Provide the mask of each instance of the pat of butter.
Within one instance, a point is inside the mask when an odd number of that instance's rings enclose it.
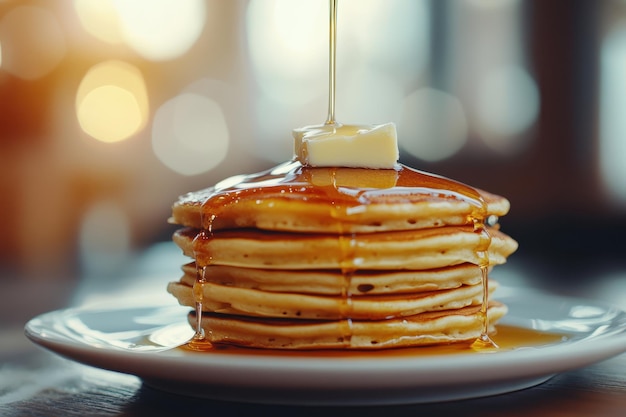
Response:
[[[378,125],[344,125],[334,124],[304,127],[305,128],[294,129],[293,134],[295,141],[295,154],[297,158],[303,165],[315,167],[340,167],[386,169],[394,168],[399,158],[396,129],[393,123]]]

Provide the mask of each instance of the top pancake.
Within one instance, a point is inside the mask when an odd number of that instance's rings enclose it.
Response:
[[[508,213],[510,205],[506,198],[478,190],[452,180],[419,171],[400,165],[395,169],[376,170],[352,168],[317,168],[303,167],[296,162],[289,162],[268,171],[253,175],[232,177],[212,187],[181,196],[172,208],[171,223],[198,229],[219,229],[248,228],[305,233],[368,233],[399,230],[412,230],[444,226],[457,226],[471,224],[472,219],[486,219],[490,216],[500,217]]]

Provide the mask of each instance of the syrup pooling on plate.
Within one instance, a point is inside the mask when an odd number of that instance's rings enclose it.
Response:
[[[194,336],[189,342],[190,347],[197,350],[202,350],[206,342],[204,330],[202,326],[202,315],[204,303],[204,288],[207,282],[206,277],[207,268],[211,263],[211,257],[209,254],[204,263],[196,263],[196,280],[192,289],[195,306],[196,319]],[[194,248],[200,245],[202,240],[208,240],[212,239],[213,233],[213,227],[212,222],[215,217],[214,215],[208,215],[203,223],[207,225],[195,236],[193,243]]]
[[[365,358],[370,359],[422,357],[448,355],[479,354],[487,350],[474,349],[467,343],[453,343],[449,344],[388,349],[374,351],[333,349],[319,350],[300,350],[254,349],[230,345],[220,345],[210,351],[216,354],[233,355],[242,354],[248,356],[273,357],[332,358]],[[540,348],[564,342],[571,339],[571,335],[550,331],[541,331],[523,327],[501,324],[498,328],[498,332],[494,337],[494,341],[499,347],[499,351],[512,351],[521,349]],[[185,349],[190,346],[181,346]]]
[[[378,204],[426,201],[437,199],[449,199],[465,203],[470,209],[466,221],[480,237],[479,242],[475,249],[478,261],[476,265],[483,273],[483,303],[480,315],[483,325],[481,340],[485,345],[494,346],[487,334],[487,271],[489,266],[488,249],[491,241],[488,229],[486,202],[476,189],[456,181],[410,168],[399,164],[395,170],[382,170],[334,168],[316,168],[303,166],[296,160],[278,166],[265,172],[228,179],[210,189],[199,192],[204,200],[201,209],[201,223],[203,228],[194,240],[194,248],[217,233],[216,226],[235,224],[240,211],[233,208],[238,205],[253,205],[265,210],[272,210],[272,205],[281,200],[323,204],[327,209],[325,213],[316,213],[334,224],[334,233],[339,241],[340,255],[340,266],[343,278],[342,288],[343,305],[341,316],[345,322],[343,338],[348,345],[350,340],[352,295],[349,289],[352,276],[359,268],[360,261],[358,252],[359,236],[350,229],[352,216],[357,216],[369,207]],[[198,276],[196,303],[202,307],[202,294],[200,290],[205,280],[203,270],[214,262],[210,253],[194,249]],[[197,323],[201,323],[201,307],[198,312]],[[197,336],[201,337],[201,330],[198,325]],[[272,234],[268,231],[268,239],[272,239]],[[328,178],[328,182],[319,179]]]

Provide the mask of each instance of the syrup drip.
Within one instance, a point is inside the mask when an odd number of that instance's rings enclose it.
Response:
[[[196,320],[193,338],[188,343],[188,347],[194,350],[204,350],[211,345],[206,338],[205,332],[202,325],[204,300],[204,292],[206,281],[206,272],[207,268],[211,263],[211,259],[210,255],[207,262],[197,262],[198,256],[194,255],[196,262],[196,280],[192,288],[195,305]],[[212,238],[213,234],[213,228],[212,223],[215,217],[214,215],[203,216],[202,224],[206,224],[206,228],[201,230],[195,238],[193,242],[194,252],[197,253],[196,248],[202,244],[201,242]]]
[[[477,350],[490,349],[497,349],[498,345],[491,339],[488,333],[489,327],[488,312],[489,292],[488,271],[490,263],[488,250],[491,242],[491,238],[485,225],[487,221],[484,214],[481,216],[472,218],[474,226],[474,232],[480,236],[479,244],[476,249],[476,253],[478,258],[478,266],[481,271],[482,299],[481,308],[479,314],[482,324],[481,336],[472,344],[472,348]]]
[[[340,220],[336,222],[339,239],[339,244],[341,252],[340,265],[343,280],[341,288],[342,305],[340,315],[343,321],[343,328],[342,332],[344,345],[349,347],[352,339],[352,316],[353,306],[352,295],[350,289],[353,275],[356,270],[355,261],[355,253],[357,241],[354,233],[347,233],[344,229],[343,222]],[[345,217],[345,211],[343,207],[336,204],[332,206],[332,216],[338,219]],[[337,168],[331,168],[330,173],[332,186],[335,192],[339,192],[337,178]]]
[[[205,335],[203,329],[201,325],[203,305],[203,300],[204,296],[203,293],[204,287],[206,283],[206,267],[197,267],[196,276],[196,281],[193,287],[193,294],[195,303],[196,319],[196,325],[195,329],[194,340],[204,340]]]
[[[350,290],[352,277],[354,273],[355,269],[353,266],[348,266],[345,264],[350,264],[350,255],[345,255],[352,250],[352,246],[346,250],[346,243],[351,246],[351,242],[355,241],[353,237],[340,236],[343,259],[347,261],[344,265],[343,261],[341,269],[343,278],[341,295],[343,301],[341,307],[340,316],[343,321],[342,332],[343,336],[342,338],[345,346],[349,347],[351,342],[353,330],[352,317],[353,306],[352,297]]]

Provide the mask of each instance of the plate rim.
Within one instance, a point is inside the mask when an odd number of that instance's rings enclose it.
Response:
[[[178,349],[161,352],[135,352],[102,348],[71,339],[48,328],[52,324],[63,327],[62,318],[87,312],[103,314],[112,311],[173,308],[188,311],[185,307],[156,305],[132,305],[108,308],[98,307],[75,307],[47,312],[32,318],[25,326],[25,335],[36,344],[69,359],[91,366],[137,376],[147,382],[162,386],[165,379],[173,384],[193,383],[243,389],[250,389],[262,383],[265,388],[286,391],[334,388],[348,392],[356,389],[366,390],[373,387],[370,376],[377,376],[375,384],[382,392],[400,388],[424,388],[445,390],[448,385],[458,386],[473,383],[489,385],[497,382],[526,379],[534,385],[562,372],[579,368],[626,352],[626,313],[618,307],[602,301],[563,296],[512,287],[500,287],[498,299],[506,303],[506,299],[537,297],[548,300],[572,303],[581,303],[615,312],[622,319],[611,333],[587,336],[534,348],[510,350],[486,354],[430,355],[426,357],[387,357],[372,361],[371,358],[293,357],[262,357],[240,353],[225,355],[210,355]],[[164,376],[164,371],[173,366],[182,371]],[[513,360],[515,364],[513,373],[510,367]],[[376,397],[362,400],[375,401]]]

